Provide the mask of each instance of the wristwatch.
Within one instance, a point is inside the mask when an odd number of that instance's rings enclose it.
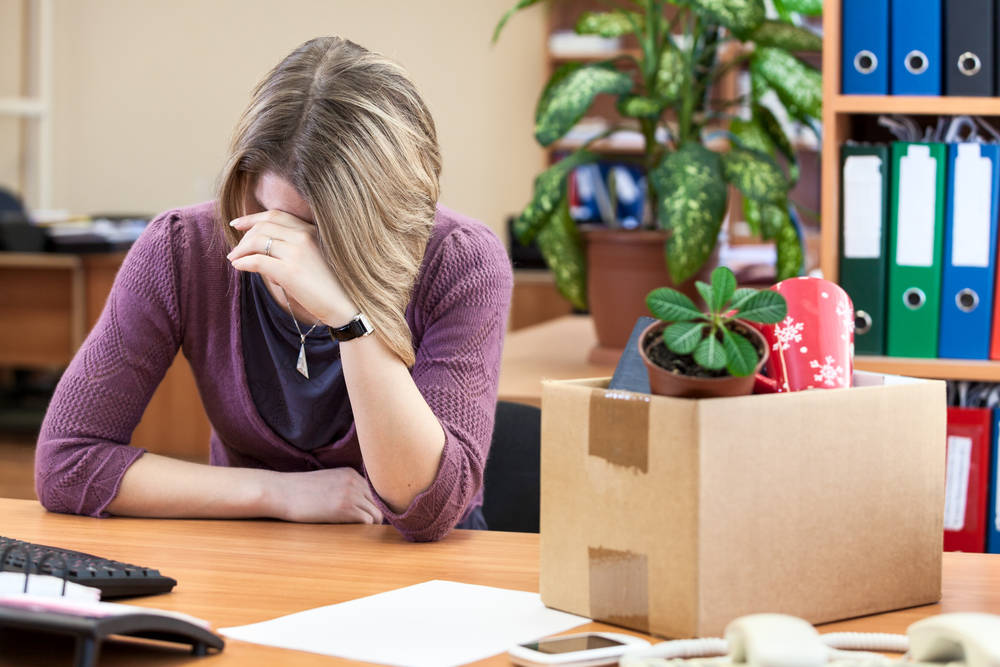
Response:
[[[374,332],[374,327],[368,318],[363,313],[359,313],[347,324],[340,327],[329,327],[331,337],[336,341],[343,342],[370,335]]]

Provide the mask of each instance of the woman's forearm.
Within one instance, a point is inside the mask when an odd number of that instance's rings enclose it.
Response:
[[[114,515],[171,518],[241,518],[278,516],[272,491],[277,483],[280,473],[260,469],[222,467],[177,460],[147,452],[132,464],[123,477],[118,494],[108,506],[108,511]]]
[[[341,344],[341,359],[365,466],[369,479],[383,501],[396,513],[404,511],[418,494],[430,486],[436,477],[445,443],[444,430],[418,389],[406,365],[375,336],[371,335]]]

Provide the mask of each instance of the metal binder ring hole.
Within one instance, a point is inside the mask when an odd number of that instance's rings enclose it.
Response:
[[[973,76],[980,72],[982,64],[980,58],[975,54],[971,52],[965,52],[959,56],[957,63],[957,67],[962,74],[968,76]]]
[[[862,50],[857,53],[853,61],[855,69],[860,73],[865,74],[869,74],[876,70],[878,65],[878,60],[876,56],[872,51],[866,50]]]
[[[913,287],[906,290],[903,294],[903,302],[906,307],[911,310],[916,310],[923,306],[926,301],[926,296],[924,292],[918,288]]]
[[[867,333],[871,330],[872,324],[872,317],[865,311],[860,310],[856,311],[854,320],[855,326],[855,333],[862,335]]]
[[[922,52],[918,50],[912,50],[905,56],[905,68],[912,74],[918,75],[927,70],[929,64],[927,56]]]
[[[966,288],[957,293],[955,299],[957,307],[963,312],[967,313],[975,310],[979,303],[979,298],[977,293],[973,289]]]

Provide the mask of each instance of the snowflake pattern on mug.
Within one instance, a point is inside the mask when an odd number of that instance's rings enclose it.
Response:
[[[780,324],[775,325],[774,334],[776,340],[772,347],[773,350],[788,350],[793,342],[801,342],[802,338],[801,332],[804,327],[804,322],[795,322],[791,316],[787,316]]]
[[[853,310],[848,302],[840,300],[836,308],[836,315],[841,318],[842,326],[841,339],[845,341],[849,341],[854,331],[855,326]]]
[[[820,382],[829,387],[834,387],[843,381],[844,375],[843,367],[835,365],[835,357],[827,355],[822,365],[818,360],[811,360],[810,367],[817,371],[814,375],[814,380]]]

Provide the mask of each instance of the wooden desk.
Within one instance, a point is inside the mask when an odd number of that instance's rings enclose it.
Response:
[[[22,367],[59,367],[68,365],[76,351],[101,314],[124,253],[65,254],[0,252],[0,365]],[[134,443],[161,454],[207,462],[210,427],[203,410],[191,370],[183,356],[179,354],[152,399],[132,438]]]
[[[458,530],[439,543],[407,544],[390,526],[304,525],[267,521],[182,521],[114,518],[103,520],[47,513],[34,501],[0,499],[3,534],[39,543],[63,546],[155,568],[180,581],[171,594],[133,600],[134,604],[181,611],[209,620],[215,628],[246,624],[411,585],[434,578],[537,592],[539,552],[538,535]],[[903,632],[910,623],[929,615],[958,611],[1000,612],[1000,555],[944,554],[943,603],[825,625],[821,631]],[[228,640],[225,650],[215,657],[198,660],[181,654],[110,644],[102,651],[102,667],[117,665],[327,665],[333,658]],[[26,644],[0,632],[0,665],[69,664],[69,646]],[[604,624],[591,623],[579,629],[620,630]],[[510,665],[504,654],[481,664]]]
[[[541,398],[541,380],[546,379],[565,379],[603,377],[612,376],[616,364],[596,364],[588,361],[587,356],[596,343],[596,336],[590,316],[569,315],[557,319],[511,332],[506,335],[501,365],[498,399],[540,406]]]

